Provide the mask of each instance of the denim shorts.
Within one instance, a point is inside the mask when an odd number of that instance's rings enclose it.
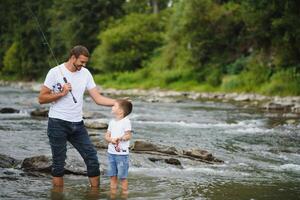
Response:
[[[111,177],[112,176],[118,176],[119,179],[125,179],[128,177],[129,161],[129,155],[117,155],[108,153],[108,168],[107,175]]]
[[[71,143],[77,150],[79,152],[85,163],[87,168],[87,174],[89,177],[100,176],[99,164],[96,150],[91,142],[85,127],[83,121],[79,122],[71,122],[59,119],[53,118],[49,118],[48,123],[48,127],[47,132],[51,148],[52,154],[52,175],[56,177],[60,177],[64,175],[64,167],[66,158],[67,146],[67,141]]]

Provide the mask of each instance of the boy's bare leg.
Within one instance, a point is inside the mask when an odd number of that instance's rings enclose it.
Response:
[[[128,194],[128,180],[127,179],[123,179],[121,180],[122,194]]]
[[[117,191],[117,187],[118,181],[117,176],[112,176],[110,179],[110,197],[111,199],[115,199]]]
[[[63,177],[53,177],[52,182],[54,187],[63,187],[64,186],[64,182]]]
[[[89,179],[91,187],[99,187],[100,183],[99,185],[100,180],[99,176],[94,176],[96,177],[89,177]]]

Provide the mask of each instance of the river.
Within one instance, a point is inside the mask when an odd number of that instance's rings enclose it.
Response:
[[[286,118],[280,113],[270,113],[228,102],[202,101],[193,101],[186,99],[182,99],[178,102],[147,102],[141,97],[133,96],[134,111],[130,116],[135,132],[132,140],[146,140],[156,144],[168,145],[181,149],[201,148],[209,151],[216,157],[225,161],[221,164],[213,164],[183,162],[183,169],[163,163],[153,163],[146,159],[141,163],[131,162],[129,173],[129,194],[128,199],[184,199],[225,200],[229,199],[268,200],[280,199],[291,200],[300,199],[300,123],[299,118],[293,119],[293,123],[286,123]],[[0,86],[0,108],[11,107],[20,110],[20,113],[8,114],[0,114],[0,153],[21,160],[25,158],[40,155],[51,155],[46,131],[47,119],[31,117],[29,113],[41,106],[37,102],[37,93],[28,89],[23,89],[6,86]],[[63,191],[54,191],[51,185],[51,178],[49,174],[27,176],[21,169],[6,169],[0,168],[0,199],[109,199],[109,178],[101,174],[101,186],[99,190],[94,191],[89,188],[86,176],[65,175],[65,186]],[[95,105],[87,96],[85,100],[84,111],[92,112],[107,119],[111,117],[110,108]],[[105,157],[100,156],[100,163],[106,163]],[[89,132],[99,132],[99,130],[89,130]],[[69,145],[69,153],[74,149]]]

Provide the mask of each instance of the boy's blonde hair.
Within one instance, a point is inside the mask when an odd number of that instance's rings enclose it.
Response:
[[[122,99],[118,99],[116,100],[119,105],[119,107],[123,110],[124,114],[124,118],[125,117],[131,113],[132,111],[132,103],[130,101]]]

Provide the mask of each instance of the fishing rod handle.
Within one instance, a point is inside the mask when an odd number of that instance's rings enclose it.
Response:
[[[70,92],[72,96],[74,103],[77,103],[77,101],[73,94],[71,90],[70,91]],[[64,82],[67,83],[68,83],[66,77],[63,77]]]

